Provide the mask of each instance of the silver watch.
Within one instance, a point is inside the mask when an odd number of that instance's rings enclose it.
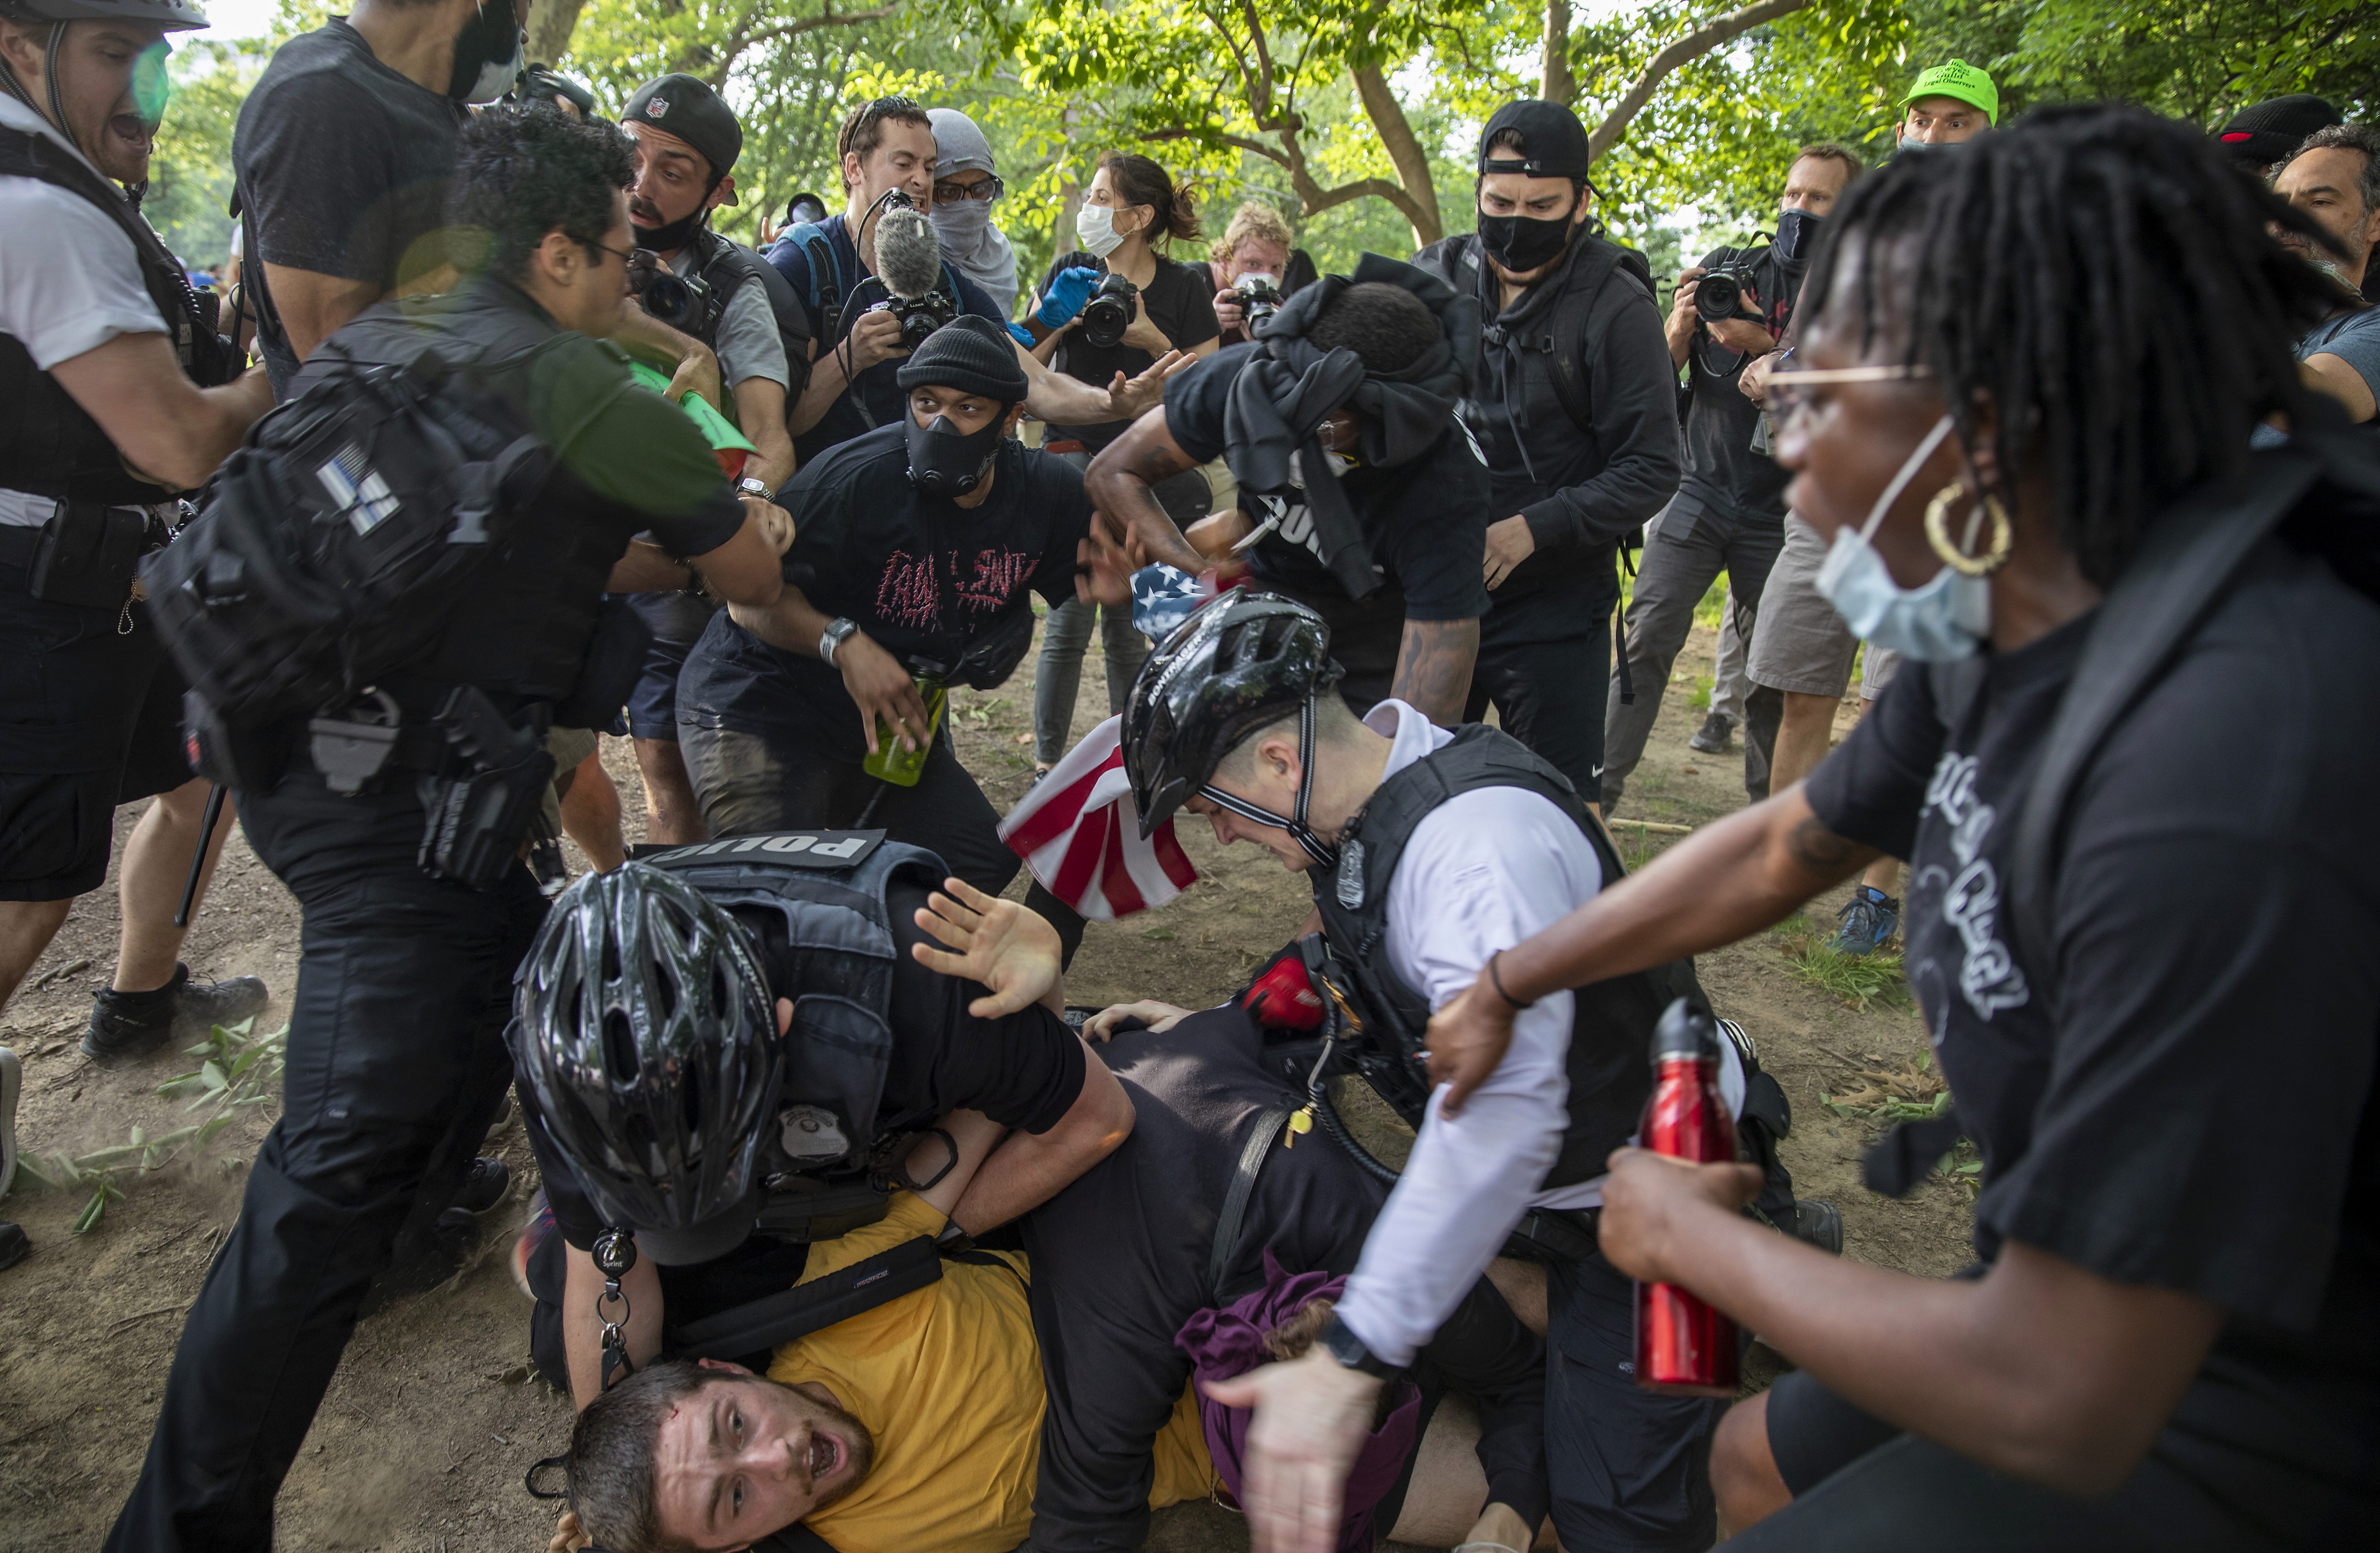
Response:
[[[735,481],[735,490],[739,495],[758,498],[763,501],[772,501],[772,491],[765,482],[755,477],[746,476]]]
[[[822,632],[819,645],[819,655],[826,664],[834,664],[836,651],[844,642],[857,632],[858,627],[856,622],[848,618],[837,618],[829,623]]]

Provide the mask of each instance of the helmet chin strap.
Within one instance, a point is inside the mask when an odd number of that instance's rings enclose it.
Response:
[[[1284,817],[1232,795],[1209,783],[1200,785],[1199,794],[1228,811],[1264,825],[1285,830],[1315,862],[1327,868],[1338,866],[1340,849],[1323,841],[1307,824],[1314,768],[1313,755],[1317,719],[1315,698],[1310,695],[1301,709],[1299,725],[1300,778],[1296,793],[1293,816]]]

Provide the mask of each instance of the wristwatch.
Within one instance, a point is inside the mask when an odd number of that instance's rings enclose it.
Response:
[[[1371,1353],[1363,1341],[1345,1326],[1334,1310],[1320,1334],[1318,1342],[1342,1366],[1384,1380],[1401,1374],[1405,1366],[1389,1364]]]
[[[848,618],[835,618],[822,631],[819,645],[819,654],[822,661],[832,666],[834,662],[836,651],[843,643],[857,632],[858,627],[856,622]]]
[[[739,495],[754,497],[763,501],[772,501],[773,497],[771,488],[763,481],[755,477],[746,476],[735,481],[735,490]]]

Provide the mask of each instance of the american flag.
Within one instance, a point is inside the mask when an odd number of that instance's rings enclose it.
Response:
[[[1111,716],[1089,734],[1035,786],[1000,825],[999,834],[1047,890],[1091,921],[1114,921],[1169,903],[1198,878],[1179,843],[1170,819],[1143,841],[1120,745],[1121,716]]]

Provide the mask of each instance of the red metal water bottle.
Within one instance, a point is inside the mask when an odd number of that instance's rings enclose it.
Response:
[[[1679,999],[1664,1012],[1652,1042],[1654,1082],[1640,1128],[1640,1145],[1661,1155],[1698,1162],[1730,1162],[1738,1159],[1735,1126],[1718,1089],[1718,1033],[1713,1018]],[[1675,1284],[1638,1282],[1636,1290],[1634,1379],[1641,1388],[1668,1393],[1733,1398],[1740,1392],[1740,1346],[1736,1324],[1700,1298]]]

